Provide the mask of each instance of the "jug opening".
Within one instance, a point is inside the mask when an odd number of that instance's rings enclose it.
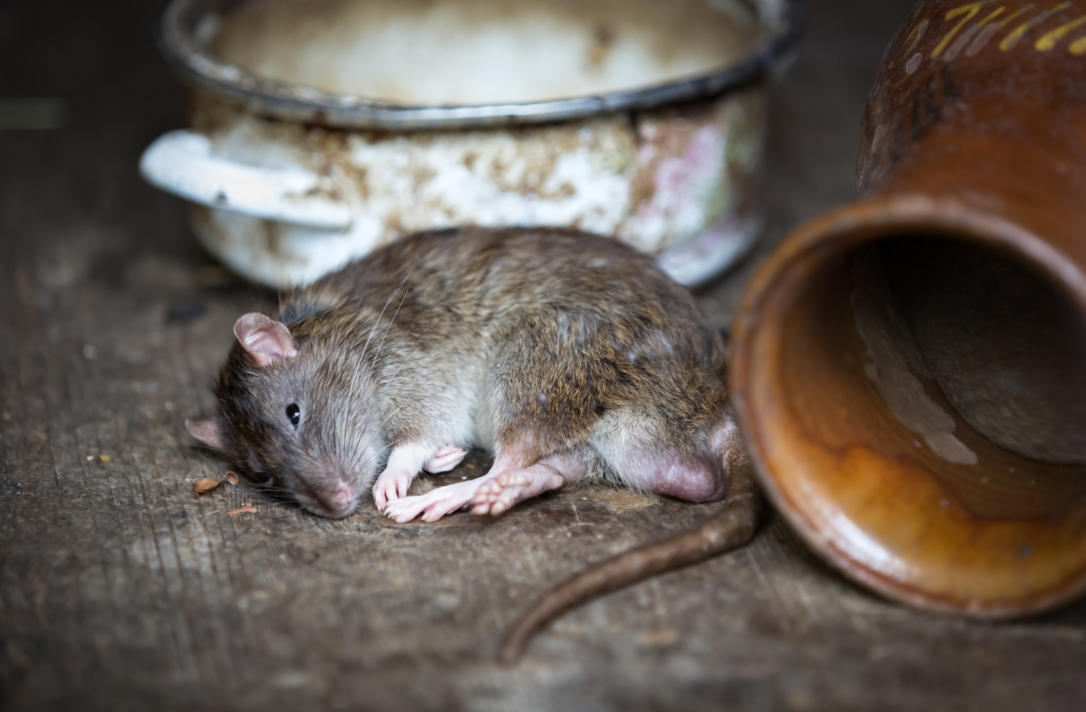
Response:
[[[1086,535],[1086,307],[1043,263],[1013,241],[914,216],[914,209],[931,203],[902,201],[900,213],[860,206],[811,224],[755,279],[734,332],[731,383],[747,440],[770,499],[806,541],[849,575],[886,594],[924,607],[998,617],[1042,609],[1083,590],[1086,558],[1081,542]]]

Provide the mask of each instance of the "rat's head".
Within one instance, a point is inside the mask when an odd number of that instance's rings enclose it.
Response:
[[[220,407],[214,419],[185,422],[190,433],[201,442],[222,452],[256,484],[273,494],[290,496],[309,512],[336,519],[351,514],[373,477],[382,449],[379,430],[382,422],[375,411],[372,379],[354,358],[308,334],[304,321],[293,335],[287,326],[262,314],[250,313],[238,319],[233,329],[237,339],[220,373],[216,391]]]

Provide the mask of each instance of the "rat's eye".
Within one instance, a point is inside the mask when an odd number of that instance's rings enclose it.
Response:
[[[289,420],[296,429],[300,421],[301,413],[299,406],[293,403],[286,407],[286,414]]]

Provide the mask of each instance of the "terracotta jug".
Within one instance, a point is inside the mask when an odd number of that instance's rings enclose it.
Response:
[[[993,618],[1042,611],[1086,590],[1086,0],[1056,2],[931,0],[919,3],[886,54],[868,103],[858,166],[860,200],[800,226],[758,272],[745,295],[733,333],[732,392],[765,488],[772,502],[805,541],[851,578],[892,598],[928,608]]]

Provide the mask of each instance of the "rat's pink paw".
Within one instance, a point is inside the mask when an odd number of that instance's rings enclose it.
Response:
[[[471,480],[437,488],[423,495],[404,497],[391,502],[384,510],[385,515],[396,522],[405,523],[421,516],[422,520],[428,522],[435,522],[446,515],[459,509],[470,503],[483,478]]]
[[[405,523],[417,518],[426,506],[425,495],[405,497],[389,502],[387,506],[383,509],[385,516],[399,523]]]
[[[484,484],[477,490],[472,501],[472,513],[497,515],[503,513],[518,501],[520,495],[529,482],[528,478],[523,475],[524,471],[512,471],[504,473]]]
[[[456,467],[468,454],[466,450],[457,447],[453,445],[445,445],[437,449],[423,465],[422,469],[430,473],[439,473],[446,472]]]
[[[543,492],[561,487],[564,482],[564,478],[560,470],[552,464],[540,462],[525,469],[506,471],[479,487],[472,501],[472,514],[488,514],[496,516],[506,511],[518,502],[531,498]]]
[[[403,470],[392,470],[387,468],[378,478],[373,487],[373,494],[374,502],[378,510],[384,511],[388,504],[405,496],[414,477],[413,473]]]

